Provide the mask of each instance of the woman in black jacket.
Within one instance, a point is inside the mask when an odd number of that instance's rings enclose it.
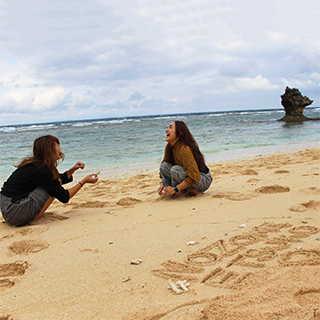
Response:
[[[81,188],[86,183],[96,183],[98,180],[98,175],[92,174],[87,176],[74,186],[68,190],[63,188],[63,184],[73,181],[73,173],[80,168],[84,169],[85,165],[79,161],[69,170],[60,175],[57,169],[58,161],[64,159],[64,155],[61,151],[60,143],[59,139],[51,135],[47,135],[38,138],[34,141],[33,150],[33,156],[25,158],[4,184],[1,191],[0,203],[2,215],[6,222],[13,226],[22,226],[27,224],[31,225],[47,222],[43,218],[44,213],[56,197],[61,203],[67,203]]]

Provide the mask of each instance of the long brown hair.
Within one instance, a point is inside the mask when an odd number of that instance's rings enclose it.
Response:
[[[182,121],[175,121],[176,134],[180,141],[181,141],[190,147],[194,156],[195,159],[198,165],[198,167],[201,172],[205,172],[206,170],[206,166],[203,154],[201,152],[197,143],[188,128],[186,124]]]
[[[42,136],[38,138],[34,141],[33,148],[33,156],[23,159],[21,163],[16,167],[20,168],[28,164],[35,162],[41,162],[49,168],[52,172],[54,179],[59,180],[59,173],[57,169],[58,161],[56,158],[56,144],[60,145],[59,139],[54,136],[50,135],[45,135],[47,136]],[[59,161],[61,158],[62,162],[65,156],[61,151]]]

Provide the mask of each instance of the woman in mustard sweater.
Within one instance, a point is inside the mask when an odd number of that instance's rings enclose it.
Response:
[[[206,166],[204,158],[200,151],[197,143],[186,125],[183,121],[175,121],[170,123],[166,131],[166,140],[168,143],[165,149],[165,152],[163,160],[160,166],[160,176],[162,180],[159,187],[158,192],[160,195],[164,193],[170,196],[188,191],[193,195],[196,195],[205,191],[209,188],[213,180],[208,167]]]
[[[87,176],[70,189],[66,190],[62,185],[73,180],[73,173],[80,168],[84,169],[85,165],[79,161],[69,170],[60,175],[57,169],[58,161],[64,159],[64,155],[61,151],[60,143],[58,139],[51,135],[47,135],[38,138],[34,141],[33,150],[33,156],[26,158],[22,161],[4,184],[2,188],[0,202],[2,215],[6,222],[13,226],[22,226],[28,224],[37,224],[47,222],[42,216],[56,197],[60,202],[65,203],[79,191],[84,184],[89,183],[96,183],[98,180],[98,175],[92,174]]]

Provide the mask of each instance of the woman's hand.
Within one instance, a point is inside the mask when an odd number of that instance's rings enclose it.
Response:
[[[78,183],[74,186],[72,188],[68,189],[70,198],[71,198],[87,183],[95,184],[98,180],[98,176],[95,174],[91,174],[85,177]]]
[[[176,193],[174,188],[170,186],[166,186],[165,188],[164,186],[164,191],[166,195],[170,196],[175,194]]]
[[[69,179],[72,176],[76,170],[81,169],[83,170],[85,168],[85,164],[79,161],[72,167],[72,168],[67,171],[67,175]]]
[[[160,181],[160,185],[157,191],[159,195],[162,195],[163,193],[164,186],[162,181],[161,183]]]
[[[70,170],[74,172],[79,169],[83,169],[82,170],[85,168],[85,164],[79,161],[70,169]]]
[[[89,183],[93,184],[97,182],[98,180],[98,176],[95,174],[91,174],[82,179],[82,181],[81,181],[84,186],[85,183]]]

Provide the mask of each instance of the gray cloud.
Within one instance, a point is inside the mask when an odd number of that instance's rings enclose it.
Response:
[[[144,97],[140,92],[136,90],[131,96],[130,95],[129,101],[140,101],[144,99]]]

